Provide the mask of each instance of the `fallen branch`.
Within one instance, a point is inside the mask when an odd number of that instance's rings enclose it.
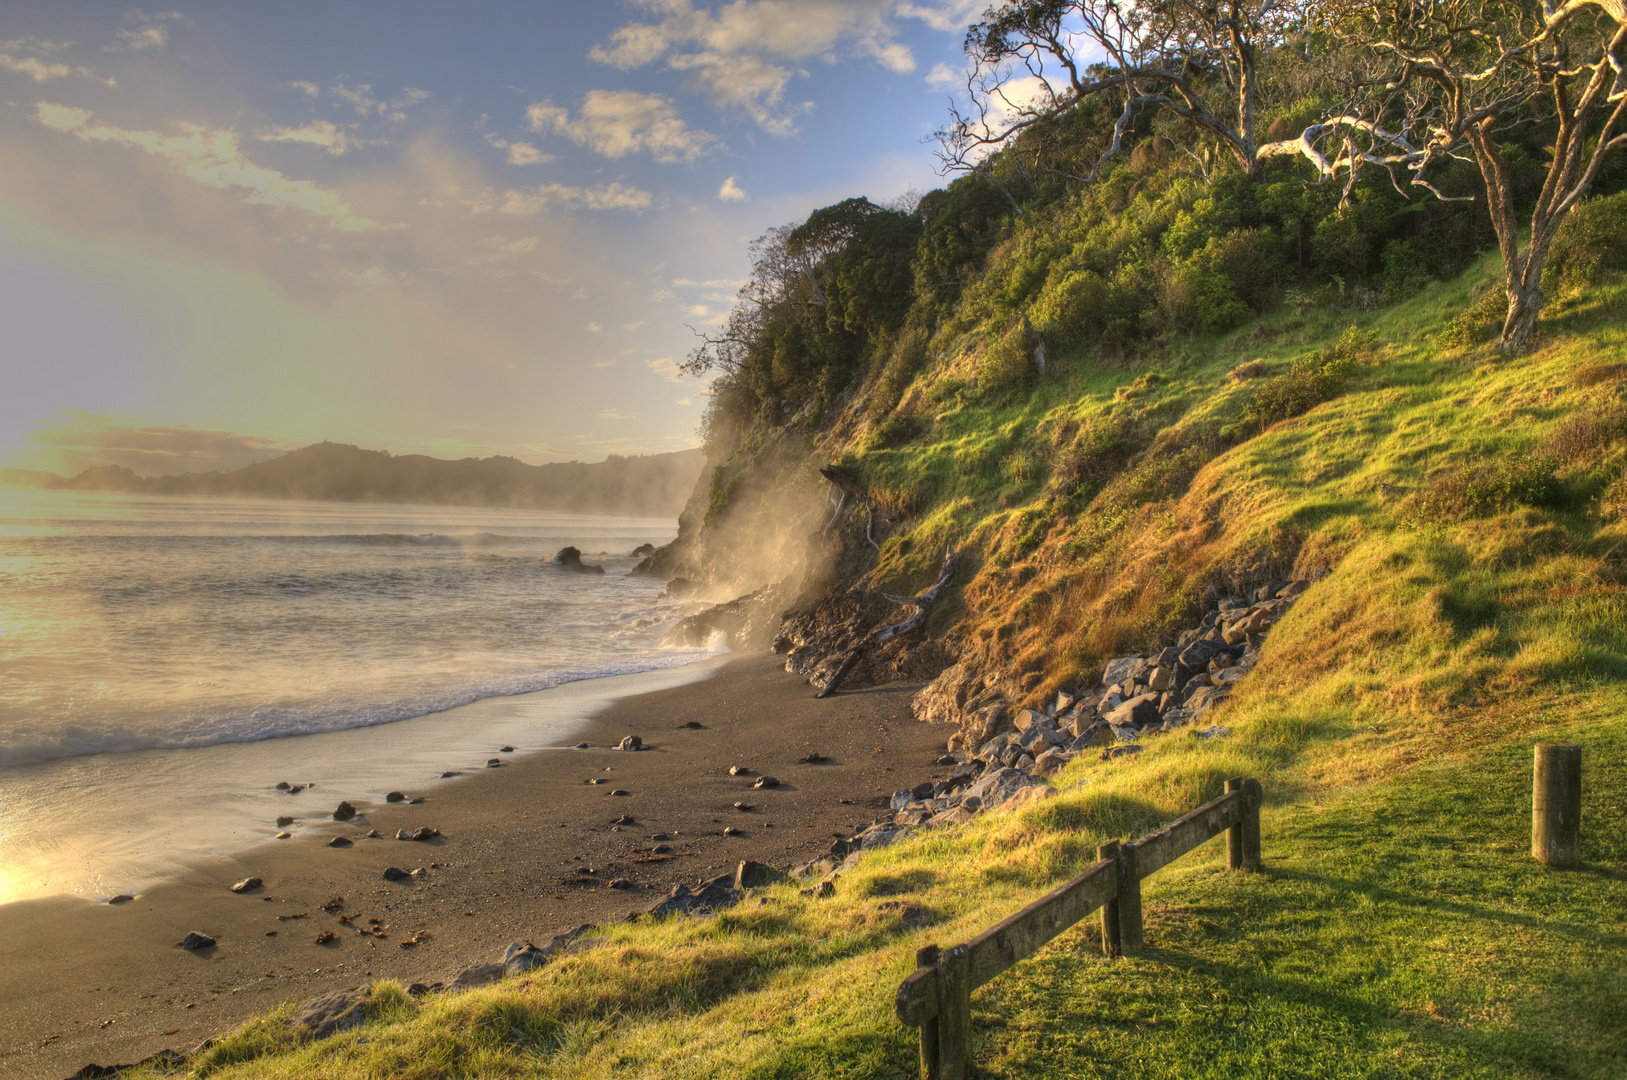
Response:
[[[949,547],[937,581],[931,588],[910,598],[883,593],[883,597],[897,604],[914,607],[915,611],[899,623],[878,625],[848,652],[842,663],[815,697],[822,699],[835,692],[867,647],[881,647],[894,638],[909,634],[924,626],[935,603],[951,579],[958,555]]]

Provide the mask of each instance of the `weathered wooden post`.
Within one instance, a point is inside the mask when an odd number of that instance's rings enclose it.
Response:
[[[939,1059],[939,1018],[935,1015],[920,1025],[920,1058],[922,1074],[929,1080],[940,1080]],[[940,947],[934,944],[917,951],[917,968],[935,968],[939,965],[941,953]]]
[[[1227,830],[1228,870],[1258,872],[1261,868],[1260,829],[1259,813],[1264,791],[1256,780],[1235,778],[1226,780],[1225,791],[1242,794],[1243,802],[1239,821]]]
[[[938,985],[939,997],[937,1038],[939,1050],[939,1080],[970,1080],[972,1068],[970,991],[971,979],[969,949],[962,943],[943,952],[938,967]]]
[[[1579,830],[1581,803],[1581,749],[1578,745],[1556,744],[1536,744],[1534,753],[1533,813],[1532,820],[1532,856],[1543,864],[1556,867],[1574,867],[1580,864]]]
[[[1118,943],[1120,954],[1127,957],[1138,955],[1143,949],[1143,919],[1139,876],[1136,864],[1136,844],[1131,841],[1121,844],[1116,856],[1117,898],[1114,902],[1117,909]]]
[[[1116,898],[1102,903],[1100,910],[1103,953],[1109,957],[1116,958],[1121,955],[1121,944],[1119,926],[1119,908]],[[1120,846],[1118,841],[1112,841],[1098,848],[1098,861],[1115,861],[1119,852]]]

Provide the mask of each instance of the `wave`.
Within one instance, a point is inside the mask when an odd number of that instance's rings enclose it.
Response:
[[[288,540],[310,542],[349,543],[367,546],[390,547],[409,546],[432,547],[477,547],[543,543],[545,538],[512,536],[483,532],[464,534],[440,534],[436,533],[416,534],[389,533],[371,534],[341,534],[305,537],[287,537]]]
[[[144,730],[129,726],[92,730],[68,725],[46,734],[12,736],[0,745],[0,768],[76,756],[156,749],[188,749],[228,743],[245,743],[387,724],[443,712],[489,698],[528,694],[568,683],[684,666],[730,651],[722,635],[715,635],[703,649],[672,650],[635,660],[505,677],[478,684],[434,690],[389,704],[335,703],[257,709],[214,716],[191,716],[182,730]]]

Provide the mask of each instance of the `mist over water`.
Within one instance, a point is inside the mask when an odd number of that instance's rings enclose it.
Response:
[[[439,746],[472,748],[488,741],[478,728],[502,710],[452,710],[472,702],[616,675],[690,664],[711,651],[662,649],[659,639],[680,611],[659,597],[663,582],[626,576],[635,546],[671,540],[674,520],[454,508],[0,491],[0,845],[13,879],[23,852],[71,855],[71,834],[94,831],[139,801],[150,842],[180,850],[208,849],[201,834],[161,821],[163,805],[219,813],[231,784],[267,786],[277,780],[271,761],[320,770],[331,782],[389,775],[363,759],[387,760],[408,739],[426,776]],[[552,556],[569,543],[607,573],[585,576],[553,564]],[[350,767],[307,754],[311,740],[345,749]],[[527,730],[511,710],[504,722],[522,743]],[[269,814],[253,810],[259,833],[269,834]],[[220,787],[222,767],[242,776]],[[329,734],[362,728],[337,744]],[[132,853],[108,849],[104,863]]]

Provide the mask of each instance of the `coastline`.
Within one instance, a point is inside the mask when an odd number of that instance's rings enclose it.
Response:
[[[363,805],[355,822],[334,822],[193,867],[183,880],[158,886],[116,907],[72,898],[22,900],[0,906],[0,1009],[9,1019],[0,1042],[0,1074],[23,1077],[65,1077],[86,1064],[131,1063],[167,1047],[184,1051],[278,1004],[380,979],[429,983],[499,957],[510,941],[541,941],[575,926],[619,921],[662,896],[673,884],[727,873],[743,858],[784,866],[818,854],[830,839],[878,816],[872,800],[932,774],[947,731],[914,721],[908,702],[918,686],[903,683],[853,690],[821,701],[773,655],[732,657],[705,678],[622,698],[591,716],[577,737],[591,749],[538,750],[453,783],[406,792],[425,799],[420,805]],[[659,831],[673,838],[671,858],[650,863],[633,850]],[[192,929],[217,937],[218,947],[190,953],[173,946]],[[777,776],[780,787],[753,791],[753,776],[729,777],[733,763]],[[436,827],[442,835],[424,843],[394,840],[397,828]],[[380,876],[385,866],[426,869],[420,878],[392,884]],[[371,828],[381,835],[340,849],[324,846],[331,836],[360,837]],[[264,888],[242,895],[229,892],[234,880],[262,877]],[[651,747],[637,754],[612,749],[632,733]],[[357,933],[369,918],[382,920],[383,939]],[[797,762],[812,750],[830,759],[814,766]],[[627,891],[606,887],[617,876],[633,882]],[[320,946],[313,939],[329,929],[340,936]],[[333,897],[344,897],[343,909],[323,912]],[[402,949],[402,939],[428,934],[420,944]],[[618,828],[611,823],[625,814],[638,823]],[[750,813],[732,809],[737,800],[756,806]],[[315,790],[323,808],[336,794]],[[729,824],[745,834],[724,837]]]

